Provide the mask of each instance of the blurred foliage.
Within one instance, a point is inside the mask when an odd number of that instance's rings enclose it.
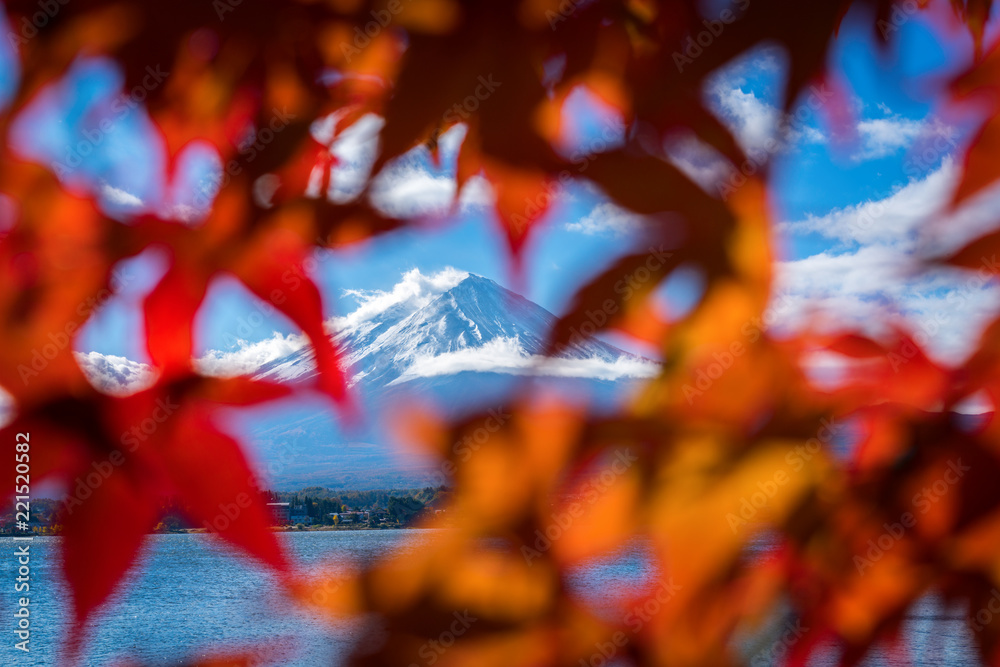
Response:
[[[122,460],[65,518],[65,570],[76,605],[68,652],[78,653],[86,621],[132,566],[144,537],[158,522],[159,497],[178,497],[193,523],[214,525],[220,537],[274,568],[291,593],[334,614],[373,618],[353,665],[405,665],[434,659],[437,665],[574,665],[593,660],[597,646],[614,646],[616,658],[635,665],[728,665],[742,662],[732,639],[754,633],[779,610],[789,610],[805,630],[782,660],[801,665],[824,642],[838,642],[849,665],[879,641],[894,642],[910,603],[933,589],[977,615],[1000,582],[1000,433],[993,419],[971,429],[954,415],[955,405],[978,393],[997,402],[1000,322],[988,328],[971,360],[956,369],[938,366],[901,329],[881,340],[810,332],[777,341],[765,331],[748,342],[743,327],[764,315],[770,299],[773,258],[766,168],[719,190],[703,189],[665,159],[661,147],[668,135],[691,134],[736,169],[747,160],[735,138],[702,104],[705,78],[747,50],[765,43],[784,49],[788,59],[787,109],[832,75],[825,68],[841,19],[853,5],[884,40],[897,34],[880,28],[899,9],[887,0],[829,1],[753,0],[699,56],[677,61],[711,18],[692,0],[569,0],[209,1],[71,0],[32,32],[39,2],[12,0],[6,5],[22,76],[1,120],[0,190],[10,223],[0,244],[0,383],[16,402],[17,414],[0,439],[31,432],[32,483],[51,478],[72,485],[108,461]],[[469,126],[458,156],[458,185],[481,173],[492,184],[515,275],[526,243],[548,212],[536,203],[573,163],[553,147],[565,134],[563,104],[581,86],[623,115],[628,129],[624,145],[589,157],[584,177],[624,208],[650,216],[648,240],[673,252],[638,289],[623,295],[615,283],[648,265],[644,255],[627,256],[576,292],[551,341],[556,351],[584,326],[614,329],[657,345],[668,362],[621,414],[598,418],[564,406],[527,401],[470,456],[457,456],[450,444],[481,432],[482,417],[451,424],[416,414],[408,425],[419,441],[453,465],[452,526],[423,551],[387,558],[342,581],[305,581],[274,537],[242,446],[212,422],[218,406],[259,404],[300,390],[260,381],[201,377],[192,366],[192,325],[211,278],[227,272],[292,320],[311,340],[320,372],[315,382],[348,422],[358,415],[338,366],[339,351],[324,333],[320,292],[301,267],[316,247],[341,247],[412,224],[375,210],[366,191],[347,204],[326,198],[335,157],[308,132],[314,119],[333,117],[336,137],[368,112],[385,118],[374,173],[419,144],[436,159],[440,135],[459,121]],[[149,213],[123,224],[100,212],[91,191],[68,187],[10,145],[11,123],[82,55],[107,55],[123,66],[126,91],[141,85],[149,67],[164,66],[170,76],[145,94],[145,108],[168,149],[167,175],[190,141],[208,141],[231,169],[205,219],[196,224]],[[68,344],[110,287],[114,264],[153,246],[166,249],[171,265],[144,303],[146,346],[159,375],[153,387],[131,396],[109,396],[89,386]],[[966,153],[956,206],[1000,179],[1000,52],[989,50],[952,85],[955,100],[975,98],[991,111]],[[568,593],[567,578],[573,566],[639,538],[649,541],[661,581],[610,601],[621,613],[599,613]],[[650,294],[682,264],[703,271],[707,289],[695,309],[669,324],[651,305]],[[915,2],[942,26],[965,24],[980,45],[990,1]],[[803,359],[822,350],[853,360],[840,389],[820,390],[803,374]],[[1000,246],[1000,233],[992,233],[940,262],[975,269]],[[291,120],[251,162],[241,158],[241,141],[273,121],[277,109]],[[859,442],[846,462],[831,455],[831,424],[857,424]],[[166,404],[178,406],[146,439],[126,441],[132,424]],[[984,662],[1000,663],[993,618],[974,634]],[[778,543],[766,558],[749,558],[747,547],[764,530]],[[490,76],[503,83],[474,109],[464,101]],[[833,123],[849,112],[841,92],[824,104]],[[637,624],[628,610],[655,602],[658,611]],[[451,632],[447,652],[428,647]],[[234,658],[208,664],[254,664],[253,658]],[[561,63],[556,76],[544,76],[553,58]],[[592,322],[595,309],[614,315]]]

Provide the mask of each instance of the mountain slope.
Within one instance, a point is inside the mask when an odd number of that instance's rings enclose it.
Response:
[[[575,401],[587,401],[593,409],[616,404],[634,385],[634,380],[655,374],[657,365],[594,339],[567,348],[555,358],[544,357],[547,338],[557,318],[538,305],[488,279],[466,274],[434,293],[422,293],[366,310],[363,317],[349,317],[340,323],[334,337],[345,351],[345,366],[353,389],[367,413],[366,426],[358,432],[346,432],[337,427],[326,412],[299,410],[293,420],[287,413],[261,419],[253,418],[243,425],[267,462],[286,459],[273,481],[284,489],[313,484],[366,489],[380,485],[417,486],[442,483],[441,476],[426,459],[404,455],[394,444],[394,434],[383,426],[400,406],[417,400],[451,417],[474,409],[501,408],[516,393],[554,393]],[[256,377],[301,382],[316,373],[308,347],[263,365]]]
[[[340,425],[325,398],[299,398],[273,406],[234,413],[227,426],[254,446],[261,467],[275,488],[292,489],[317,484],[343,488],[415,487],[443,482],[428,460],[402,454],[388,425],[401,406],[419,399],[420,404],[450,417],[476,409],[500,408],[516,394],[553,393],[578,402],[586,401],[594,411],[621,401],[637,379],[655,374],[657,365],[594,339],[569,347],[555,358],[544,357],[546,340],[557,318],[543,308],[488,279],[451,270],[427,277],[413,270],[390,292],[356,293],[362,303],[354,313],[328,323],[332,336],[345,352],[344,363],[354,395],[364,411],[363,425],[348,432]],[[303,341],[291,346],[286,335],[273,348],[283,352],[257,368],[254,377],[295,383],[307,380],[316,374],[311,348]],[[95,386],[127,391],[129,382],[150,382],[155,377],[146,366],[124,359],[91,353],[82,361]],[[203,372],[225,370],[229,358],[234,369],[246,369],[246,359],[237,352],[210,351],[202,359],[211,358],[211,366],[202,363]]]
[[[386,386],[418,378],[472,371],[585,377],[590,376],[606,379],[648,376],[656,370],[652,364],[597,340],[587,341],[564,350],[553,362],[543,359],[547,337],[557,318],[543,308],[483,277],[470,275],[417,310],[398,303],[368,319],[354,322],[337,332],[333,338],[347,351],[345,363],[353,385],[362,380],[366,386]],[[311,377],[315,372],[311,351],[304,349],[264,365],[257,374],[258,378],[287,380]],[[574,371],[572,361],[582,362]]]

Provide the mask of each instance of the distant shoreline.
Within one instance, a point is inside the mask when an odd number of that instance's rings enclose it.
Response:
[[[269,528],[272,532],[281,533],[328,532],[365,531],[408,530],[439,527],[437,526],[406,526],[402,525],[373,527],[365,526],[333,526],[323,525],[298,527],[294,526],[274,526]],[[181,529],[160,531],[151,531],[146,535],[193,534],[205,534],[215,532],[202,528]],[[29,534],[13,532],[0,533],[0,537],[61,537],[63,533],[33,533]]]

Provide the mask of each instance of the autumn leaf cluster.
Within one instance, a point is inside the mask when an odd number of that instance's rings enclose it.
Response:
[[[767,165],[752,170],[734,134],[705,107],[705,79],[735,58],[763,44],[782,49],[787,58],[786,110],[824,84],[840,90],[827,66],[831,45],[849,9],[890,44],[896,34],[883,28],[899,8],[886,0],[736,2],[719,35],[693,52],[690,41],[706,29],[705,3],[691,1],[308,0],[271,2],[70,0],[38,20],[39,2],[12,0],[4,3],[21,73],[13,97],[0,117],[0,190],[5,223],[0,249],[0,382],[17,409],[0,442],[31,432],[32,480],[72,481],[113,457],[122,464],[65,518],[65,571],[75,606],[68,647],[77,650],[87,621],[131,568],[164,496],[179,496],[195,521],[278,571],[290,594],[331,614],[376,619],[355,665],[409,664],[465,610],[476,619],[439,660],[446,665],[578,664],[610,641],[629,665],[739,665],[733,642],[784,608],[808,628],[786,658],[800,665],[820,646],[836,641],[849,665],[878,641],[894,642],[908,606],[932,589],[976,615],[1000,581],[1000,432],[992,419],[973,429],[954,415],[956,405],[976,394],[996,402],[1000,378],[1000,321],[987,328],[970,360],[955,368],[935,364],[902,326],[882,339],[809,330],[779,340],[763,331],[747,341],[744,325],[763,317],[772,296],[774,254]],[[345,580],[303,579],[271,531],[242,444],[219,429],[212,416],[220,406],[252,406],[305,390],[323,391],[340,420],[359,416],[324,324],[321,294],[303,267],[317,248],[341,248],[417,223],[388,215],[372,203],[370,186],[347,203],[327,197],[337,158],[309,130],[316,119],[330,118],[337,136],[369,113],[384,118],[373,175],[416,147],[438,160],[439,138],[455,124],[467,125],[454,173],[459,190],[476,175],[490,182],[514,277],[526,246],[549,212],[553,182],[585,178],[620,206],[645,216],[649,246],[668,248],[665,261],[650,262],[645,251],[622,257],[576,292],[551,337],[553,353],[584,332],[610,328],[657,346],[665,360],[660,373],[620,413],[598,417],[558,403],[518,398],[511,416],[469,457],[457,457],[452,444],[482,429],[483,414],[452,424],[414,413],[405,426],[412,439],[452,464],[454,526],[423,550],[386,559]],[[186,148],[197,140],[215,147],[226,174],[210,207],[194,223],[163,211],[120,221],[97,206],[94,184],[75,182],[18,151],[13,123],[81,57],[106,56],[119,63],[129,92],[160,66],[170,74],[143,94],[145,109],[167,149],[167,179],[177,179]],[[203,376],[192,366],[194,320],[213,278],[229,274],[294,322],[311,341],[319,373],[312,388]],[[145,345],[157,375],[153,386],[130,396],[109,396],[90,385],[73,354],[72,340],[111,290],[115,265],[152,247],[163,250],[170,266],[143,303]],[[951,84],[949,104],[973,100],[988,111],[966,153],[955,208],[1000,180],[1000,52],[982,48],[988,0],[909,3],[974,35],[977,62]],[[620,600],[620,614],[597,613],[570,595],[567,576],[574,566],[638,539],[649,542],[661,580]],[[627,129],[624,144],[589,156],[582,174],[557,146],[566,132],[565,101],[581,87],[623,116]],[[665,158],[665,139],[689,136],[709,148],[738,176],[712,189],[696,183]],[[682,265],[702,272],[706,287],[698,306],[673,320],[653,306],[652,293]],[[849,370],[836,391],[815,386],[802,368],[817,351],[841,356]],[[1000,245],[997,231],[936,262],[979,271]],[[914,525],[895,530],[918,495],[944,479],[948,489]],[[166,404],[177,407],[148,438],[125,440],[122,434]],[[239,148],[247,135],[271,126],[280,112],[283,126],[251,161]],[[987,624],[975,637],[985,663],[1000,661],[1000,624]],[[851,422],[856,443],[847,461],[830,453],[836,425]],[[778,545],[767,558],[748,558],[748,545],[765,529]],[[656,599],[658,612],[637,628],[627,621],[629,609]],[[823,104],[832,124],[850,109],[842,90]],[[236,519],[218,522],[220,507],[251,498]],[[648,273],[638,290],[615,290],[619,279]],[[894,544],[875,560],[867,555],[889,529]],[[485,100],[475,91],[497,80]],[[594,323],[595,309],[614,314]],[[598,502],[579,501],[598,488]]]

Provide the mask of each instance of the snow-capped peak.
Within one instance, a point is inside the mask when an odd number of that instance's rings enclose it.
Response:
[[[371,388],[397,385],[414,379],[470,372],[593,378],[607,380],[655,376],[657,365],[596,340],[576,344],[552,360],[545,357],[547,338],[557,318],[546,310],[488,278],[449,268],[427,276],[416,269],[408,271],[390,291],[349,291],[360,302],[356,311],[328,323],[331,336],[345,352],[344,362],[352,384]],[[316,374],[312,351],[304,335],[276,335],[271,339],[246,344],[236,351],[210,350],[194,362],[202,373],[222,376],[244,374],[278,381],[301,380]],[[94,385],[113,393],[133,392],[149,384],[156,375],[144,364],[88,352],[77,356]]]
[[[355,382],[363,379],[366,386],[397,384],[418,377],[433,377],[466,371],[587,377],[612,380],[624,377],[647,377],[655,374],[657,366],[596,340],[579,344],[559,355],[559,364],[545,360],[547,338],[556,319],[550,312],[484,277],[451,270],[447,276],[439,274],[432,281],[412,270],[392,292],[374,294],[362,306],[364,316],[348,317],[334,337],[347,351],[346,367]],[[314,374],[311,352],[307,348],[262,366],[258,377],[287,380]]]

